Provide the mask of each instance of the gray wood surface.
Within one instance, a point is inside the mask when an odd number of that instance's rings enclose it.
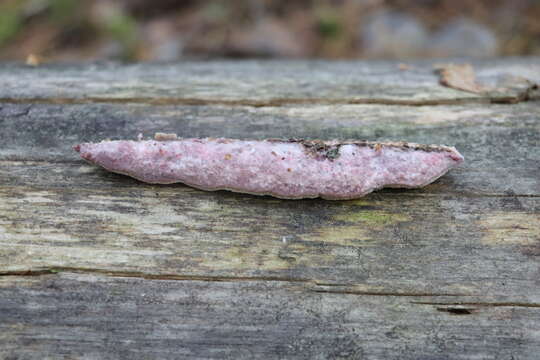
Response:
[[[540,350],[540,107],[533,83],[540,80],[539,58],[486,61],[475,63],[480,81],[505,84],[505,89],[486,95],[470,94],[440,86],[429,61],[413,63],[410,71],[399,71],[396,62],[217,62],[151,65],[90,64],[31,68],[15,64],[0,64],[0,316],[0,358],[15,359],[277,358],[426,359],[535,359]],[[400,140],[457,146],[467,162],[423,190],[383,190],[354,201],[283,200],[224,192],[204,192],[181,185],[154,186],[103,171],[80,160],[70,146],[83,141],[135,138],[139,132],[149,138],[157,131],[178,133],[182,137],[223,136],[241,138],[289,137]]]
[[[441,86],[434,68],[445,63],[459,63],[464,61],[427,61],[409,64],[409,70],[400,70],[400,63],[387,61],[360,62],[356,61],[264,61],[185,62],[180,64],[124,65],[109,63],[86,65],[72,65],[60,64],[32,68],[22,65],[7,64],[0,67],[0,99],[10,102],[28,101],[65,103],[84,102],[139,102],[159,104],[201,104],[254,105],[258,106],[303,103],[327,103],[331,104],[348,103],[373,103],[423,105],[447,103],[496,102],[516,102],[528,96],[538,97],[538,91],[532,91],[529,81],[540,83],[540,58],[511,59],[473,62],[478,80],[484,84],[502,88],[489,94],[473,94]]]

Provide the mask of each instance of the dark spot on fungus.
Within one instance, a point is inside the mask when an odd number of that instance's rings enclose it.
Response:
[[[309,149],[313,148],[322,149],[334,147],[340,147],[344,145],[355,145],[359,147],[368,147],[373,149],[380,148],[381,146],[401,149],[402,150],[419,150],[429,152],[453,152],[453,150],[447,146],[419,144],[403,142],[383,142],[385,143],[362,140],[346,140],[342,141],[334,140],[327,141],[319,140],[309,140],[292,138],[290,139],[270,139],[264,140],[269,142],[288,143],[298,143]]]
[[[333,160],[339,157],[340,156],[339,151],[339,146],[336,146],[326,151],[325,155],[327,159]]]
[[[307,153],[320,160],[324,160],[327,159],[331,161],[337,159],[340,155],[339,151],[342,144],[340,143],[327,142],[319,140],[313,140],[309,141],[299,141],[299,143],[303,145]]]

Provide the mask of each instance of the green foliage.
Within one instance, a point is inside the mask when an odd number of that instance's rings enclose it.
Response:
[[[325,38],[335,38],[340,35],[342,31],[342,27],[340,23],[338,18],[334,16],[321,16],[318,20],[317,25],[317,29],[320,35]]]
[[[202,13],[205,19],[212,21],[221,21],[226,20],[229,16],[230,8],[230,4],[225,3],[221,1],[212,1],[203,6],[203,9]]]
[[[56,23],[61,25],[70,22],[73,18],[79,4],[76,0],[50,0],[50,16],[52,21]]]
[[[104,26],[106,32],[114,39],[121,43],[124,49],[124,57],[129,58],[133,58],[137,43],[137,36],[138,28],[137,21],[131,15],[123,13],[118,13],[106,19]]]
[[[4,44],[14,36],[15,36],[20,29],[22,25],[22,14],[21,9],[20,2],[8,2],[0,5],[0,46],[4,45]]]

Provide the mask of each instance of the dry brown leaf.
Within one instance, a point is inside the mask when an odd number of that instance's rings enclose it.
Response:
[[[435,69],[439,72],[440,78],[440,83],[445,86],[460,90],[476,93],[483,93],[492,89],[477,82],[473,67],[469,64],[446,64],[444,65],[434,65]]]
[[[43,61],[43,60],[40,56],[31,53],[31,54],[28,55],[26,59],[26,65],[31,66],[36,66],[40,65]]]
[[[412,68],[411,65],[403,63],[399,63],[401,64],[398,64],[398,69],[402,71],[410,70]]]

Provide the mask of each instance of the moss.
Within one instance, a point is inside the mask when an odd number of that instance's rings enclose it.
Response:
[[[358,206],[372,206],[373,204],[373,202],[363,199],[353,199],[355,200],[350,200],[343,202],[343,203],[347,205]]]
[[[374,226],[382,226],[407,221],[411,219],[407,215],[399,214],[395,214],[382,211],[364,210],[359,210],[361,211],[350,212],[342,214],[336,215],[333,220],[348,222],[351,223],[356,223],[360,222]]]
[[[535,245],[540,237],[540,215],[518,212],[504,212],[498,211],[495,212],[483,214],[476,223],[483,232],[482,242],[486,244],[493,244],[502,245],[515,244],[529,246]]]
[[[222,252],[222,254],[219,259],[213,259],[210,265],[212,268],[231,269],[251,269],[255,268],[259,270],[277,270],[288,269],[292,266],[290,262],[292,257],[288,258],[280,255],[279,251],[281,244],[277,245],[267,244],[262,245],[250,248],[243,246],[233,246]],[[203,265],[207,263],[207,261],[203,261]]]
[[[334,244],[344,246],[355,246],[361,243],[366,244],[373,239],[370,231],[366,227],[357,225],[340,225],[338,226],[326,226],[311,234],[306,234],[302,236],[302,239],[306,241],[314,241],[323,242],[326,244]]]
[[[410,220],[408,216],[400,214],[394,214],[382,211],[364,210],[351,211],[333,216],[333,220],[340,222],[340,224],[324,226],[313,233],[303,235],[302,239],[306,241],[318,241],[345,246],[368,246],[376,242],[377,236],[376,234],[388,226]],[[368,201],[354,201],[361,205],[368,204]]]

